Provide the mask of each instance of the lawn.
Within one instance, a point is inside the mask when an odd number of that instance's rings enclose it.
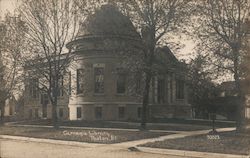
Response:
[[[60,140],[75,141],[93,143],[98,143],[109,144],[122,142],[136,140],[157,137],[170,134],[172,133],[163,132],[159,132],[139,131],[126,131],[110,130],[106,131],[104,130],[89,130],[67,129],[58,129],[58,130],[51,128],[46,128],[18,127],[14,127],[2,126],[4,127],[0,127],[0,135],[6,135],[21,136],[37,138],[53,139]]]
[[[164,130],[183,131],[189,131],[212,129],[211,121],[206,121],[206,124],[203,125],[202,123],[198,121],[199,122],[192,121],[194,122],[186,122],[176,121],[170,120],[169,122],[165,122],[168,124],[156,123],[149,123],[147,126],[148,129],[155,130]],[[60,123],[61,126],[80,127],[88,127],[107,128],[121,128],[132,129],[136,129],[140,128],[140,123],[138,122],[121,122],[111,121],[113,122],[105,121],[64,121]],[[26,125],[52,125],[52,124],[51,120],[38,120],[34,121],[28,121],[17,124]],[[217,127],[224,127],[233,126],[233,124],[229,124],[231,125],[226,126],[228,125],[220,126],[222,125],[217,125]]]
[[[168,140],[163,141],[159,141],[152,143],[147,143],[142,145],[140,145],[145,147],[162,148],[170,149],[183,150],[195,151],[206,152],[222,153],[227,154],[232,154],[249,155],[250,151],[250,132],[249,130],[249,134],[239,134],[234,131],[230,132],[224,132],[217,134],[220,136],[213,137],[217,139],[211,139],[210,135],[205,135],[191,136],[183,138]]]

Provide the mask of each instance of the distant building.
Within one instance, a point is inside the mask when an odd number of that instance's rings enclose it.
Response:
[[[17,118],[17,113],[18,107],[17,102],[15,98],[16,97],[11,96],[13,97],[11,97],[5,101],[4,113],[4,117],[5,121],[14,120]],[[0,114],[1,116],[1,112]]]
[[[70,64],[67,75],[60,81],[61,89],[58,95],[58,117],[62,119],[77,120],[137,120],[141,118],[142,106],[142,98],[135,93],[137,88],[140,89],[140,83],[132,82],[133,80],[127,67],[122,66],[123,56],[120,54],[125,54],[131,52],[139,52],[142,46],[140,37],[129,18],[125,16],[114,7],[110,5],[104,5],[92,15],[85,20],[76,39],[68,44],[67,47],[73,49],[74,61]],[[149,112],[151,118],[187,118],[191,117],[191,107],[188,103],[187,92],[188,87],[185,82],[185,76],[183,72],[183,63],[178,61],[169,48],[166,47],[157,49],[158,54],[156,58],[161,62],[154,67],[158,68],[151,82],[149,102]],[[24,105],[25,117],[30,119],[41,118],[51,118],[51,106],[47,94],[41,94],[37,89],[38,79],[31,79],[26,86],[24,101]]]
[[[228,81],[226,82],[222,82],[219,86],[219,90],[220,94],[219,95],[220,97],[233,96],[237,96],[236,86],[234,81]]]
[[[236,85],[234,81],[228,81],[220,84],[218,88],[219,88],[219,97],[217,97],[217,100],[220,100],[220,103],[222,107],[224,107],[225,110],[223,111],[230,111],[230,113],[228,113],[228,118],[232,118],[236,119],[236,113],[239,102],[238,94],[236,89]],[[241,81],[242,87],[245,93],[245,99],[246,97],[245,104],[246,102],[245,109],[245,115],[246,119],[250,120],[250,107],[249,109],[250,101],[249,92],[248,88],[249,88],[247,83],[246,80]]]

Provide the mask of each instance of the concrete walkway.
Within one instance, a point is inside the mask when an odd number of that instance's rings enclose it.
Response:
[[[83,142],[71,141],[58,140],[52,139],[39,138],[35,138],[20,136],[3,135],[0,135],[0,139],[13,140],[15,140],[27,142],[46,143],[51,144],[62,145],[73,146],[85,148],[95,148],[97,147],[106,145],[107,144],[90,143]]]
[[[208,132],[212,130],[201,130],[199,131],[192,131],[184,132],[162,136],[155,138],[144,139],[138,140],[133,141],[125,142],[114,144],[115,145],[130,147],[135,147],[141,144],[142,144],[158,141],[162,141],[170,139],[174,139],[181,138],[188,136],[193,136],[203,134],[209,133]],[[215,129],[219,132],[223,132],[235,130],[235,128],[222,128],[218,129]]]
[[[180,156],[184,157],[195,158],[249,158],[249,155],[242,155],[228,154],[216,153],[206,152],[188,151],[182,150],[164,149],[157,148],[141,147],[137,147],[138,150],[145,153],[157,154],[166,155]]]

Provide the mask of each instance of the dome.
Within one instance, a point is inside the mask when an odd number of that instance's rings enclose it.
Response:
[[[109,4],[105,4],[107,5],[104,5],[92,15],[89,15],[85,21],[83,23],[80,28],[78,33],[77,38],[84,38],[94,36],[94,37],[99,36],[103,37],[104,36],[115,36],[129,38],[138,39],[141,37],[140,36],[133,25],[129,18],[121,13],[115,6]]]

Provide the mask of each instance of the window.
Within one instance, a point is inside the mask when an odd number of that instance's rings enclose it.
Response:
[[[42,105],[42,117],[45,118],[47,117],[47,104],[43,104],[45,105]]]
[[[13,108],[10,104],[9,109],[9,115],[13,115]]]
[[[173,78],[171,73],[170,76],[170,82],[169,80],[170,84],[170,101],[172,104],[173,100]]]
[[[158,79],[157,92],[157,99],[158,103],[164,103],[165,101],[165,80],[163,79]]]
[[[138,118],[141,118],[142,116],[142,109],[143,108],[139,107],[137,109],[137,114]]]
[[[143,77],[141,73],[137,72],[135,76],[135,91],[137,94],[141,94],[142,90],[142,79]]]
[[[97,93],[104,93],[104,67],[95,67],[94,70],[94,75],[95,83],[94,92]]]
[[[139,94],[140,94],[141,90],[141,81],[142,80],[138,79],[136,81],[136,93]]]
[[[32,118],[32,109],[29,109],[29,118]]]
[[[38,112],[38,108],[36,108],[35,111],[35,117],[38,118],[39,116]]]
[[[41,97],[40,103],[43,105],[47,105],[49,101],[48,99],[48,95],[46,94],[42,94]]]
[[[38,86],[38,79],[31,79],[30,81],[29,90],[30,96],[34,98],[38,98],[37,97],[38,90],[37,92]]]
[[[68,72],[68,78],[69,76],[68,85],[68,94],[71,95],[71,72]]]
[[[179,99],[184,99],[184,81],[182,80],[176,80],[176,98]]]
[[[125,117],[125,107],[118,107],[118,117],[121,119]]]
[[[117,82],[117,92],[118,94],[122,94],[126,92],[125,91],[126,87],[125,88],[126,84],[125,86],[126,82],[126,74],[124,73],[118,73]]]
[[[78,119],[82,117],[82,108],[81,107],[77,107],[77,117]]]
[[[63,116],[63,111],[64,113],[63,108],[59,108],[59,117],[62,118]]]
[[[95,107],[95,118],[97,119],[101,119],[102,117],[102,107]]]
[[[77,69],[77,94],[82,94],[83,92],[84,77],[83,74],[84,76],[84,69]]]
[[[63,96],[64,94],[64,88],[63,90],[64,86],[64,79],[62,75],[58,80],[58,92],[57,96]]]

